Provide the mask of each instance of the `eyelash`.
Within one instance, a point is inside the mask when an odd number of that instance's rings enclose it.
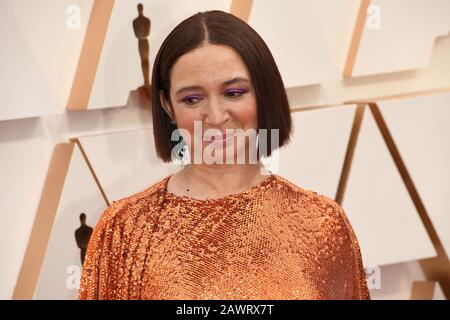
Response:
[[[239,94],[236,96],[229,96],[230,98],[235,99],[239,98],[240,97],[244,94],[248,92],[248,90],[242,89],[230,89],[232,90],[227,90],[225,93],[225,95],[230,94]],[[180,101],[188,105],[192,105],[196,103],[188,103],[189,100],[195,99],[199,99],[202,97],[199,95],[192,95],[184,98]]]
[[[192,105],[195,103],[188,103],[187,101],[198,98],[200,98],[200,96],[196,95],[190,95],[192,96],[188,96],[182,99],[181,101],[186,104],[188,105]]]

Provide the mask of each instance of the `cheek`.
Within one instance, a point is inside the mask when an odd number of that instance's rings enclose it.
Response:
[[[240,105],[235,108],[234,109],[234,116],[236,120],[240,122],[243,127],[247,129],[249,128],[253,128],[257,129],[257,111],[256,102],[254,99],[250,99],[247,101],[243,101]]]
[[[195,137],[194,136],[194,124],[196,120],[200,120],[201,119],[198,114],[198,110],[190,110],[184,109],[186,110],[175,110],[175,114],[177,121],[177,126],[178,128],[187,130],[190,134],[191,138]]]

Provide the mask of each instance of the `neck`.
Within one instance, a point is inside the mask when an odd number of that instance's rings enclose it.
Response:
[[[186,184],[186,188],[190,190],[190,192],[200,194],[205,193],[211,196],[219,196],[227,194],[236,193],[244,190],[264,180],[268,176],[262,173],[263,165],[259,162],[256,164],[244,164],[228,165],[212,166],[201,164],[190,164],[183,169],[184,180]]]

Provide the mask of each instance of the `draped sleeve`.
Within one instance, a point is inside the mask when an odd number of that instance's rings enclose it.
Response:
[[[337,237],[343,240],[341,248],[338,253],[339,258],[343,263],[344,268],[341,275],[343,280],[344,286],[337,295],[336,299],[365,300],[370,300],[365,271],[363,265],[361,250],[355,233],[344,210],[339,204],[335,203],[335,206],[337,214]]]
[[[78,294],[78,300],[92,300],[105,298],[107,290],[108,270],[109,258],[113,249],[113,236],[111,230],[112,218],[116,210],[117,202],[113,202],[112,205],[105,209],[95,227],[90,239],[87,249],[82,271],[80,282],[80,288]]]

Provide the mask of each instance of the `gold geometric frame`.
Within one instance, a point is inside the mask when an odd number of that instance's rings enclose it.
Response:
[[[65,181],[75,148],[78,148],[104,200],[107,207],[109,207],[110,203],[102,186],[78,138],[72,138],[69,143],[59,143],[54,148],[46,178],[28,243],[17,282],[13,294],[13,299],[18,300],[28,300],[33,298],[45,256],[47,246],[50,239],[51,231],[55,220],[58,207],[63,191]]]
[[[13,299],[32,299],[35,291],[46,250],[50,237],[51,231],[63,189],[64,184],[74,149],[74,144],[68,143],[56,144],[51,158],[49,167],[31,232],[16,285],[13,294]]]
[[[336,202],[342,205],[354,154],[362,122],[364,111],[368,107],[372,113],[378,128],[386,144],[397,169],[408,192],[430,239],[437,253],[436,257],[418,260],[428,281],[438,281],[447,299],[450,299],[450,262],[438,235],[426,210],[422,200],[417,190],[402,158],[398,148],[395,143],[388,127],[376,103],[370,103],[366,105],[362,104],[357,106],[341,173],[335,198]]]
[[[436,283],[433,281],[414,281],[412,287],[411,293],[410,300],[432,300],[436,286]]]
[[[89,104],[89,100],[93,87],[105,39],[115,0],[94,0],[80,55],[75,75],[66,108],[68,110],[86,110]]]

